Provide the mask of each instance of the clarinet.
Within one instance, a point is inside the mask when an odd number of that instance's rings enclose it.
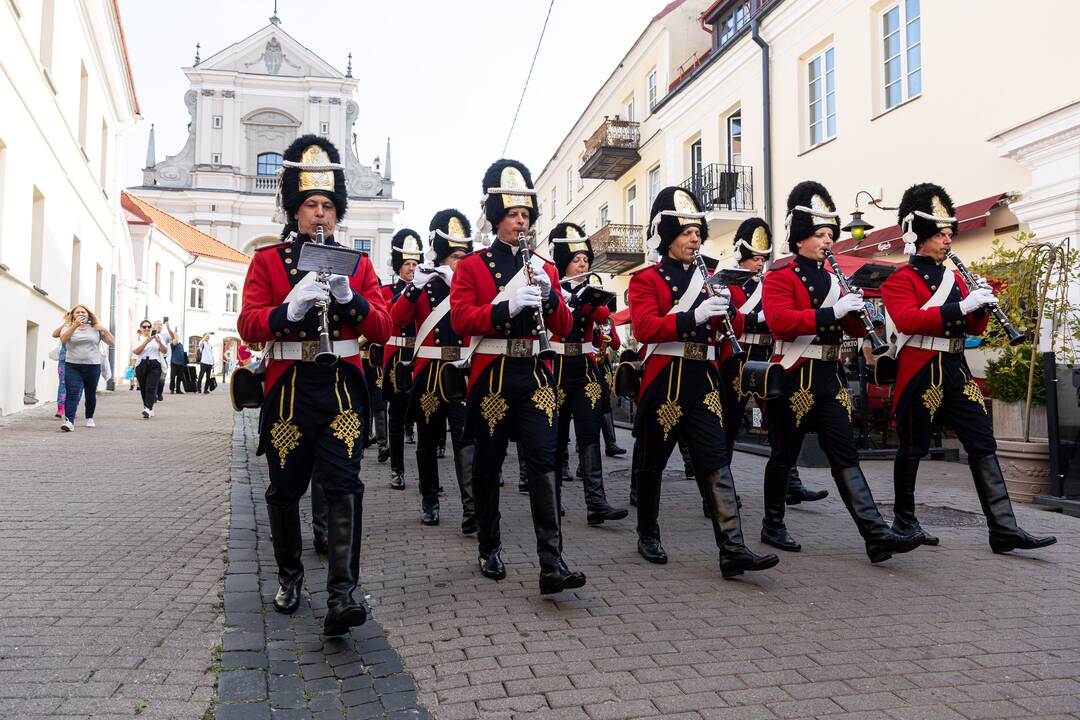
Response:
[[[539,338],[539,349],[538,358],[545,360],[549,360],[555,357],[556,353],[551,346],[543,315],[542,307],[534,311],[537,322],[536,328]],[[530,285],[535,286],[537,283],[531,267],[531,254],[527,242],[526,233],[523,231],[518,233],[518,245]]]
[[[744,351],[737,339],[731,324],[729,316],[725,313],[719,317],[720,329],[729,345],[732,356],[737,357],[744,357]],[[709,281],[710,275],[702,257],[700,251],[694,251],[694,262],[704,281],[704,286],[709,289],[710,294],[714,296],[720,292]],[[719,360],[719,348],[717,348],[718,355],[717,359]]]
[[[1026,337],[1012,326],[1003,310],[998,305],[991,305],[988,309],[997,322],[1001,325],[1002,330],[1007,334],[1010,347],[1024,343]],[[974,276],[963,263],[952,251],[948,249],[947,254],[949,258],[963,277],[969,292],[977,288],[978,284]]]
[[[319,343],[319,350],[313,361],[317,364],[326,367],[332,366],[337,363],[338,357],[333,351],[333,347],[329,334],[328,301],[318,301],[317,306],[320,312]],[[326,239],[324,235],[324,229],[322,225],[316,225],[316,241],[320,244],[326,244]],[[324,284],[328,284],[329,273],[320,271],[317,275],[317,281]]]
[[[874,357],[888,353],[890,347],[877,333],[874,328],[873,323],[864,305],[856,314],[866,329],[871,346],[871,352]],[[825,255],[833,269],[839,285],[844,294],[853,294],[852,286],[842,271],[836,258],[830,249],[824,249]]]

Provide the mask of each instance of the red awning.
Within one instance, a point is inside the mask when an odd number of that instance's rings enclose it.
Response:
[[[876,230],[859,241],[849,238],[834,244],[833,251],[839,257],[850,255],[865,257],[895,253],[902,250],[902,230],[898,224],[889,227]],[[962,233],[985,226],[991,210],[1007,197],[1007,193],[1001,193],[954,208],[959,222],[959,232]]]
[[[844,275],[850,279],[859,269],[868,264],[892,266],[898,268],[907,263],[892,262],[877,258],[862,257],[851,253],[844,255],[836,255],[837,260]],[[794,255],[789,255],[775,261],[770,267],[770,271],[784,267],[793,261]],[[864,295],[868,297],[880,297],[880,290],[875,288],[864,288]]]

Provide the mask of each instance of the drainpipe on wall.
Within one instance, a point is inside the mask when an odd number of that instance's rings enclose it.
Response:
[[[190,336],[189,328],[186,323],[187,299],[183,295],[187,294],[189,290],[187,283],[187,269],[199,259],[199,256],[195,255],[191,262],[184,265],[183,282],[183,288],[181,301],[182,305],[181,326],[182,332]],[[184,340],[186,345],[186,337]]]
[[[771,156],[771,104],[770,79],[769,46],[759,34],[759,22],[754,18],[751,22],[751,35],[753,40],[761,49],[763,112],[762,122],[763,134],[764,204],[764,216],[767,222],[772,226],[772,179]]]

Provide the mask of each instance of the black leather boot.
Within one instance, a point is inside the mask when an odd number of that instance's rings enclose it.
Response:
[[[389,433],[390,458],[391,478],[391,488],[401,490],[405,489],[404,472],[404,446],[405,442],[404,429],[398,429],[390,428]]]
[[[405,443],[410,444],[415,444],[415,438],[414,429],[413,425],[410,423],[405,425],[404,432],[404,437]]]
[[[378,449],[378,463],[384,463],[389,459],[390,455],[387,428],[387,413],[384,407],[373,411],[373,423],[375,431],[376,444]]]
[[[501,558],[501,548],[487,554],[482,553],[479,557],[479,562],[481,573],[486,577],[497,581],[506,578],[506,573],[505,566]]]
[[[788,479],[786,501],[786,505],[797,505],[803,502],[812,502],[821,500],[827,497],[829,494],[828,490],[811,491],[804,486],[799,475],[797,467],[792,467],[789,473]]]
[[[799,552],[802,546],[788,533],[784,520],[787,482],[790,470],[775,459],[770,459],[765,470],[763,497],[763,519],[760,540],[766,544],[788,552]]]
[[[435,448],[425,442],[417,446],[416,455],[422,506],[422,514],[421,523],[427,526],[435,526],[439,524],[439,476],[438,461],[435,455]]]
[[[541,594],[552,594],[567,590],[579,588],[586,584],[586,578],[583,573],[570,571],[561,557],[562,541],[559,514],[559,505],[558,480],[554,471],[549,471],[538,476],[529,475],[529,490],[530,504],[537,546],[537,554],[541,570],[539,581]]]
[[[455,454],[455,466],[462,506],[461,533],[467,535],[477,532],[477,523],[475,515],[475,508],[472,477],[475,446],[470,443],[460,448]]]
[[[437,459],[444,459],[446,456],[446,445],[445,439],[436,447],[436,455]]]
[[[1053,536],[1034,536],[1018,527],[997,456],[993,454],[979,458],[969,458],[969,464],[983,511],[986,518],[990,534],[989,541],[992,551],[998,555],[1019,549],[1027,550],[1040,548],[1055,544],[1058,540]]]
[[[617,441],[613,417],[611,412],[601,414],[601,430],[605,444],[605,452],[607,456],[612,457],[627,454],[626,450],[617,445]]]
[[[779,558],[774,554],[758,555],[745,546],[736,499],[734,482],[729,465],[718,468],[707,475],[701,482],[712,514],[714,533],[719,551],[719,562],[722,574],[725,578],[738,576],[747,571],[758,571],[768,569],[778,564]]]
[[[919,458],[907,456],[897,456],[894,462],[894,519],[891,527],[894,532],[905,537],[919,534],[923,535],[923,544],[930,545],[938,545],[940,539],[926,532],[919,523],[915,513],[915,505],[914,492],[920,462]]]
[[[390,473],[391,477],[390,482],[390,488],[397,490],[404,490],[405,486],[404,471],[395,469],[392,468]]]
[[[304,570],[301,559],[302,549],[301,525],[298,504],[283,506],[267,504],[267,509],[274,554],[278,569],[279,588],[272,603],[276,611],[286,614],[293,614],[299,606],[303,584]]]
[[[360,626],[367,620],[367,608],[355,599],[355,593],[358,584],[363,512],[362,493],[336,496],[327,496],[329,553],[327,570],[328,612],[324,619],[323,634],[330,636],[344,635],[352,627]]]
[[[505,579],[506,572],[501,557],[501,535],[499,505],[499,474],[488,474],[484,471],[493,469],[478,467],[473,463],[473,494],[475,506],[475,518],[478,530],[477,536],[479,564],[481,572],[484,576],[494,580]]]
[[[922,545],[924,541],[923,535],[902,536],[892,531],[882,518],[878,510],[867,482],[859,466],[834,469],[833,474],[839,492],[861,535],[864,539],[867,554],[873,564],[890,559],[894,553],[906,553]]]
[[[637,548],[640,555],[648,561],[657,564],[664,564],[668,562],[668,557],[661,543],[660,531],[658,519],[661,479],[660,473],[651,472],[644,469],[638,469],[636,473],[637,481],[637,529],[638,539]]]
[[[635,440],[632,455],[632,462],[630,476],[629,504],[634,507],[638,507],[638,468],[640,456],[640,443]]]
[[[561,469],[561,475],[560,477],[562,482],[572,482],[576,477],[570,473],[569,462],[568,445],[567,448],[561,452],[561,461],[560,465]],[[580,448],[578,448],[578,452],[580,452]]]
[[[587,523],[591,526],[601,525],[607,520],[622,520],[629,514],[626,509],[612,507],[608,502],[603,482],[601,453],[599,444],[593,444],[579,450],[579,466],[583,473],[583,483],[587,512]]]
[[[317,554],[326,555],[328,551],[327,530],[327,508],[325,494],[323,488],[323,482],[316,472],[312,474],[310,486],[310,499],[312,519],[313,541],[313,547]]]
[[[518,491],[524,493],[528,493],[528,478],[526,470],[524,458],[519,454],[518,458],[519,476]]]

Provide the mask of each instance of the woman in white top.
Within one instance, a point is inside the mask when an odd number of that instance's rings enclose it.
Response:
[[[158,385],[162,370],[161,359],[166,347],[159,335],[153,330],[149,320],[143,320],[140,324],[139,332],[131,353],[137,358],[135,373],[138,380],[143,403],[142,416],[147,419],[154,416],[153,408],[157,397]]]
[[[70,433],[74,428],[74,421],[80,397],[85,389],[86,427],[95,427],[96,391],[101,373],[101,351],[100,344],[103,340],[110,346],[114,346],[114,339],[107,329],[100,325],[95,315],[85,305],[76,305],[65,316],[64,324],[56,334],[66,349],[64,375],[66,395],[65,408],[65,421],[61,429]]]

